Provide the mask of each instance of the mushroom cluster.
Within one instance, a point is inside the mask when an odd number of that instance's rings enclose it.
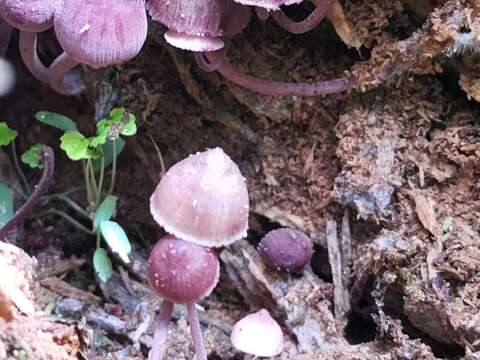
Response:
[[[147,33],[147,19],[144,0],[8,0],[0,0],[0,16],[10,25],[19,30],[19,46],[22,59],[29,70],[37,79],[48,84],[57,91],[63,94],[72,95],[80,93],[83,89],[82,74],[76,65],[83,64],[96,68],[122,63],[136,56],[140,51],[146,39]],[[57,39],[64,52],[48,67],[41,62],[37,54],[37,34],[54,27]],[[0,37],[9,35],[0,34]]]
[[[155,221],[170,234],[160,239],[151,252],[148,264],[148,274],[150,285],[163,300],[149,358],[153,360],[163,359],[169,324],[174,303],[186,303],[189,322],[197,359],[202,360],[207,359],[195,303],[212,292],[219,279],[219,261],[212,248],[227,245],[245,236],[248,228],[249,200],[245,180],[238,167],[221,148],[214,148],[190,156],[171,167],[161,179],[150,199],[150,209]]]
[[[310,96],[330,94],[354,88],[357,81],[352,75],[333,80],[304,83],[275,82],[256,78],[243,73],[228,63],[225,58],[229,38],[241,32],[249,24],[252,6],[263,20],[271,14],[277,24],[291,33],[301,33],[314,29],[327,15],[335,0],[318,0],[314,11],[304,20],[296,22],[288,18],[279,7],[303,2],[303,0],[108,0],[0,0],[0,23],[2,18],[10,25],[20,31],[20,52],[25,64],[35,77],[51,86],[60,93],[71,95],[77,94],[84,89],[82,73],[76,65],[83,64],[98,68],[128,61],[139,53],[146,39],[147,31],[146,9],[154,20],[167,27],[164,37],[170,45],[193,52],[198,65],[205,71],[216,71],[236,84],[266,95],[287,95]],[[52,27],[55,31],[56,36],[64,52],[48,67],[41,63],[36,50],[38,33]],[[0,44],[10,36],[9,30],[0,28]]]

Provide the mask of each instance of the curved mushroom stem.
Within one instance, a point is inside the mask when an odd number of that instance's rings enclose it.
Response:
[[[220,65],[224,62],[225,58],[226,50],[226,46],[220,50],[213,52],[194,52],[194,57],[198,65],[203,71],[210,72],[216,71]]]
[[[83,82],[83,78],[81,70],[76,68],[79,64],[64,52],[51,64],[48,76],[48,81],[51,87],[58,92],[65,95],[76,95],[83,91],[85,87]]]
[[[20,30],[19,40],[19,44],[20,52],[22,59],[29,71],[39,80],[45,83],[48,83],[48,68],[43,65],[38,56],[37,51],[37,33]]]
[[[163,300],[157,322],[157,326],[154,335],[151,350],[149,354],[149,360],[163,360],[166,347],[166,340],[168,333],[168,325],[170,321],[174,305],[174,303],[167,300]]]
[[[287,17],[283,11],[276,11],[271,14],[277,24],[284,29],[291,33],[298,34],[304,33],[309,31],[315,28],[328,14],[335,0],[321,0],[312,13],[308,17],[301,21],[297,22],[293,21]]]
[[[258,7],[255,7],[255,12],[257,16],[260,20],[265,21],[269,18],[270,13],[267,9],[260,7],[256,6]]]
[[[12,27],[5,21],[0,17],[0,55],[1,57],[5,56],[10,40],[12,31]]]
[[[195,302],[186,304],[187,306],[188,319],[190,327],[195,349],[196,357],[197,360],[207,360],[207,357],[203,341],[203,337],[201,331],[200,323]]]
[[[278,82],[260,79],[244,74],[226,62],[225,60],[216,70],[225,77],[236,84],[246,88],[266,95],[270,95],[274,96],[279,95],[302,96],[315,96],[331,94],[341,92],[355,87],[357,83],[357,79],[353,76],[349,76],[331,80],[308,83],[298,83]],[[214,62],[216,59],[211,59],[211,55],[207,53],[205,55],[210,62]]]
[[[32,209],[41,199],[41,198],[47,190],[53,176],[55,164],[54,159],[54,152],[49,146],[43,146],[41,153],[41,160],[44,166],[43,174],[39,182],[36,186],[34,191],[20,209],[15,214],[0,230],[0,241],[3,241],[8,235],[17,225]]]

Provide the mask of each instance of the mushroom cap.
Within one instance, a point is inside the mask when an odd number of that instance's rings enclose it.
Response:
[[[301,231],[288,228],[280,228],[269,232],[263,237],[258,247],[258,250],[262,259],[267,265],[273,269],[289,272],[300,272],[310,261],[313,251],[313,245],[311,239]]]
[[[255,356],[266,357],[271,357],[280,354],[283,350],[284,345],[283,338],[283,333],[278,323],[272,318],[267,310],[261,309],[260,311],[248,315],[237,322],[233,327],[230,339],[234,347],[238,350]]]
[[[219,28],[221,15],[222,0],[151,0],[147,2],[147,9],[153,20],[157,21],[176,32],[202,36],[206,35],[217,36],[222,35]]]
[[[147,20],[144,0],[69,0],[64,2],[55,15],[54,22],[56,36],[60,44],[66,53],[77,62],[82,63],[98,68],[125,62],[136,56],[140,51],[146,39],[147,33]]]
[[[213,250],[202,246],[181,240],[172,235],[167,235],[158,242],[151,251],[148,263],[148,275],[150,284],[161,297],[176,303],[189,303],[194,302],[203,297],[208,296],[217,284],[219,276],[219,261]]]
[[[240,4],[259,7],[265,8],[271,10],[276,10],[280,9],[280,6],[285,5],[290,5],[298,3],[300,3],[304,0],[234,0]]]
[[[0,16],[13,27],[21,30],[33,32],[40,32],[49,29],[53,24],[53,18],[58,1],[54,0],[0,0]]]
[[[167,42],[174,46],[185,50],[196,51],[214,51],[223,48],[224,44],[222,40],[218,38],[222,33],[220,27],[220,23],[223,5],[224,0],[160,0],[151,0],[147,2],[147,10],[154,20],[168,27],[170,31],[165,34],[165,38]]]
[[[243,5],[232,0],[224,0],[223,4],[222,13],[220,28],[222,29],[223,35],[230,36],[236,35],[242,31],[247,25],[249,23],[251,14],[250,7]]]
[[[245,236],[248,228],[249,202],[248,193],[245,180],[238,167],[222,149],[218,147],[191,155],[172,166],[161,179],[150,199],[150,210],[154,218],[167,232],[185,240],[205,246],[216,247],[227,245]]]

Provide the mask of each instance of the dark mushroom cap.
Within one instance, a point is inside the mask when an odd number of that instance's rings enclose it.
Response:
[[[125,62],[136,56],[140,51],[146,39],[147,33],[147,20],[144,0],[68,0],[57,10],[54,20],[55,31],[58,41],[67,54],[77,62],[89,65],[94,68],[98,68]]]
[[[33,32],[39,32],[49,29],[53,24],[53,18],[58,1],[56,0],[0,0],[0,16],[13,27],[21,30]]]
[[[177,303],[189,303],[194,302],[203,297],[208,296],[217,284],[219,276],[219,261],[213,250],[196,244],[179,239],[172,235],[167,235],[158,242],[151,251],[148,263],[148,274],[150,284],[160,296],[170,301]]]
[[[182,239],[205,246],[214,247],[225,246],[245,236],[248,228],[249,202],[248,193],[245,180],[238,167],[226,153],[220,148],[215,148],[191,155],[172,166],[161,179],[150,199],[150,212],[159,225],[164,227],[166,231]]]
[[[288,228],[282,228],[271,231],[264,236],[258,247],[259,254],[264,262],[271,268],[279,271],[294,272],[301,272],[309,262],[313,252],[313,247],[311,239],[301,231]]]
[[[221,20],[220,27],[224,36],[232,36],[242,32],[247,25],[250,19],[251,12],[249,7],[233,1],[234,0],[225,0],[222,4],[222,16]]]

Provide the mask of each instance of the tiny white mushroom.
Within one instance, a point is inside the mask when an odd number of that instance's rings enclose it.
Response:
[[[271,316],[267,310],[261,309],[260,311],[248,315],[237,322],[234,326],[230,337],[233,345],[237,350],[256,356],[263,357],[271,357],[280,354],[283,350],[284,346],[283,337],[283,333],[280,326]]]

